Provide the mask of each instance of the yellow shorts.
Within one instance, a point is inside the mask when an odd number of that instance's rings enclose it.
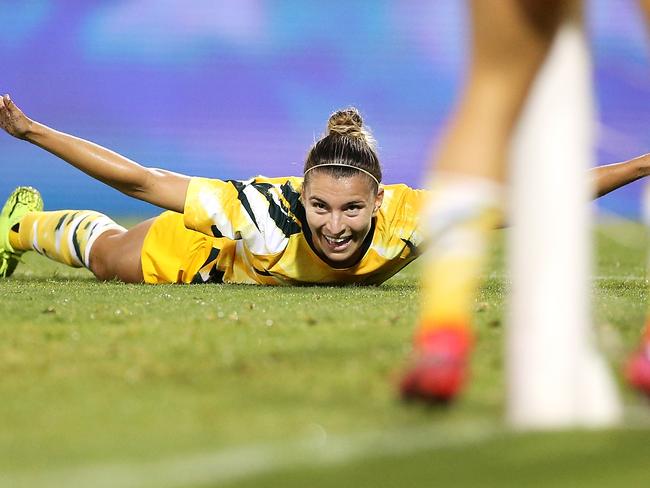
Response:
[[[221,282],[225,270],[222,266],[227,266],[229,254],[234,253],[234,241],[223,238],[216,238],[185,228],[183,220],[183,215],[175,212],[167,211],[156,218],[145,237],[141,254],[141,260],[144,278],[145,282],[150,284],[171,283],[194,283]]]

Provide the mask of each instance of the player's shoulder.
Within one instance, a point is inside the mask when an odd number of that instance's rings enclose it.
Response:
[[[422,209],[427,195],[426,191],[414,189],[404,184],[383,185],[384,193],[383,200],[377,218],[377,232],[381,235],[388,241],[403,239],[410,239],[413,233],[419,228]]]
[[[404,183],[398,183],[384,184],[382,183],[381,187],[387,190],[405,193],[411,193],[415,192],[416,193],[426,191],[424,190],[412,187]]]
[[[383,185],[384,193],[384,197],[382,205],[383,209],[392,213],[399,213],[405,211],[411,212],[420,210],[428,194],[427,190],[415,189],[403,183]]]

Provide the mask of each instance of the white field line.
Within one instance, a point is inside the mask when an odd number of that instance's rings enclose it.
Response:
[[[433,423],[399,430],[371,432],[346,436],[328,436],[320,426],[314,426],[314,433],[310,438],[282,443],[253,444],[245,446],[138,463],[134,462],[118,462],[49,470],[0,474],[0,486],[5,487],[73,488],[77,487],[108,488],[171,488],[207,484],[214,485],[260,475],[298,466],[336,466],[367,458],[406,454],[427,449],[441,449],[479,444],[507,433],[499,423],[467,422],[440,427]]]

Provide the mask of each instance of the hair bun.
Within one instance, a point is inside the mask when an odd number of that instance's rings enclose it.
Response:
[[[327,135],[337,135],[357,138],[362,140],[374,150],[376,145],[375,140],[371,132],[363,126],[363,120],[358,110],[354,106],[334,112],[328,120]]]
[[[328,134],[334,134],[345,135],[355,137],[365,137],[365,131],[363,131],[363,121],[361,116],[357,109],[353,107],[336,111],[329,117],[327,130]]]

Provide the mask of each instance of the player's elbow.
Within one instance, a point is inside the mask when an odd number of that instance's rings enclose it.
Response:
[[[150,197],[154,192],[155,187],[157,186],[156,181],[158,177],[156,174],[157,169],[141,167],[131,178],[130,177],[127,185],[120,189],[126,194],[137,199],[148,201]]]
[[[131,188],[129,195],[163,208],[179,212],[183,212],[185,196],[187,189],[189,178],[185,176],[161,169],[153,168],[145,168],[136,185]]]

